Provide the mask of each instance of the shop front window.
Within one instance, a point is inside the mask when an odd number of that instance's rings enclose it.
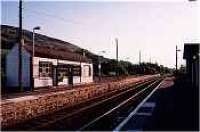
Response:
[[[68,75],[69,77],[69,67],[67,65],[63,64],[58,64],[58,81],[60,82],[64,81],[62,80],[67,77]]]
[[[53,63],[49,62],[40,61],[39,64],[39,76],[42,77],[51,77],[52,75],[52,64]]]

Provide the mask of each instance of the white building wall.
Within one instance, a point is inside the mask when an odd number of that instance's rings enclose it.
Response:
[[[18,68],[19,64],[18,51],[18,44],[16,44],[8,54],[6,57],[6,86],[9,87],[17,87],[19,86],[18,81]],[[30,61],[31,57],[29,53],[27,51],[23,50],[22,51],[22,82],[23,87],[30,87],[31,83],[30,74]]]
[[[34,84],[35,86],[33,87],[42,87],[53,86],[53,82],[52,78],[48,77],[37,77],[39,78],[34,78]]]
[[[71,61],[67,60],[58,60],[58,63],[67,64],[76,65],[80,65],[80,62]],[[78,76],[73,76],[73,83],[76,84],[80,84],[80,77]],[[58,85],[68,85],[68,77],[67,77],[63,79],[63,81],[58,83]]]
[[[82,69],[81,73],[82,77],[81,75],[81,83],[89,83],[93,82],[93,64],[87,63],[81,63],[81,71]],[[85,65],[89,65],[91,68],[91,75],[89,76],[85,76],[84,73],[84,69],[85,71],[84,67]]]
[[[39,77],[39,62],[42,61],[46,61],[51,62],[54,64],[52,65],[57,65],[58,63],[69,64],[77,65],[81,65],[81,79],[80,76],[74,76],[73,79],[73,83],[76,84],[88,83],[93,82],[93,65],[89,63],[82,62],[78,62],[65,60],[61,60],[45,58],[38,57],[34,57],[33,66],[33,67],[34,87],[40,87],[53,86],[53,81],[52,77]],[[7,77],[6,86],[11,87],[17,87],[18,85],[18,45],[16,44],[13,48],[8,54],[6,58],[6,75]],[[22,55],[22,60],[23,64],[22,69],[23,75],[23,86],[26,87],[31,87],[30,68],[32,68],[30,64],[30,59],[32,59],[29,53],[25,50],[23,50]],[[89,65],[91,68],[91,76],[87,76],[84,74],[85,70],[84,67],[85,65]],[[68,85],[68,79],[67,77],[63,79],[63,81],[58,83],[58,85]]]
[[[38,57],[34,57],[34,61],[33,64],[34,64],[33,68],[34,84],[35,87],[40,87],[53,86],[53,78],[51,77],[39,77],[39,62],[41,61],[45,61],[52,62],[54,66],[55,65],[58,65],[58,63],[67,64],[77,65],[81,65],[81,75],[82,75],[80,79],[80,76],[73,76],[73,83],[76,84],[90,83],[93,82],[93,65],[89,63],[82,62],[78,62],[65,60],[61,60],[45,58]],[[84,76],[83,71],[84,73],[84,65],[89,65],[91,68],[91,76]],[[58,85],[68,85],[68,77],[65,77],[62,82],[58,82]]]
[[[80,76],[74,76],[73,79],[73,83],[76,84],[80,84],[81,82],[80,83],[81,79],[80,81]]]
[[[42,58],[40,57],[34,57],[33,65],[34,63],[33,69],[34,85],[34,87],[40,87],[53,86],[53,81],[52,77],[39,77],[39,62],[41,61],[52,62],[53,65],[57,65],[57,59]]]
[[[80,62],[71,61],[65,60],[58,60],[58,63],[66,64],[79,65],[82,63]]]
[[[58,60],[58,63],[67,64],[77,65],[81,65],[81,79],[80,76],[73,76],[73,83],[76,84],[90,83],[93,82],[93,64],[89,63],[82,62],[78,62],[65,60]],[[89,65],[91,68],[91,76],[85,76],[84,73],[84,67],[85,65]],[[66,80],[62,82],[59,82],[59,85],[64,85],[62,84],[68,85],[68,78],[66,78]]]
[[[58,60],[56,59],[45,58],[39,57],[34,57],[34,63],[35,65],[39,65],[39,61],[46,61],[54,63],[53,64],[53,65],[57,65]]]

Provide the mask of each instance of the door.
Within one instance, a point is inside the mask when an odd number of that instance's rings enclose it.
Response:
[[[69,85],[73,85],[73,67],[71,65],[69,68],[69,74],[68,81]]]

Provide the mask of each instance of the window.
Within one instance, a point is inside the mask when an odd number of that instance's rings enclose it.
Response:
[[[81,76],[81,67],[79,66],[73,66],[73,76]]]
[[[57,72],[58,77],[58,81],[61,82],[62,82],[65,77],[69,76],[70,72],[69,66],[65,64],[58,64],[57,71],[58,69],[58,74]]]
[[[42,77],[51,77],[52,75],[52,63],[50,62],[46,62],[42,61],[40,62],[39,63],[39,76]]]
[[[64,76],[68,76],[70,71],[69,70],[69,66],[64,64],[58,64],[58,74]]]
[[[81,69],[80,65],[76,65],[62,64],[58,64],[58,73],[63,76],[71,76],[69,75],[77,76],[81,76]]]

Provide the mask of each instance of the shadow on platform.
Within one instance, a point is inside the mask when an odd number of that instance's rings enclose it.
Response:
[[[163,89],[159,89],[156,94],[157,98],[157,106],[154,111],[152,116],[149,120],[147,124],[146,126],[145,124],[144,130],[177,130],[181,131],[185,130],[190,131],[198,131],[199,129],[199,87],[195,86],[193,86],[191,82],[187,78],[182,76],[177,78],[173,87]]]

